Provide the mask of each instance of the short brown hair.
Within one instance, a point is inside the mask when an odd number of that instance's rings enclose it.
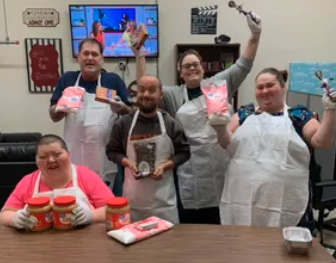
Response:
[[[54,134],[46,134],[41,137],[37,143],[36,148],[36,154],[37,154],[39,147],[43,145],[47,145],[53,143],[59,143],[62,149],[68,151],[68,148],[65,141],[59,136]]]
[[[99,47],[100,53],[102,56],[104,49],[104,48],[102,44],[97,40],[94,38],[87,38],[83,40],[79,43],[78,49],[80,53],[81,52],[84,44],[88,43],[91,44],[97,45]]]
[[[275,68],[265,68],[257,74],[256,79],[262,74],[267,74],[267,73],[275,76],[278,81],[279,82],[281,87],[284,88],[286,83],[288,79],[288,70],[279,70]]]
[[[193,49],[189,49],[185,51],[180,55],[179,59],[179,63],[178,64],[180,70],[182,66],[182,63],[185,57],[189,55],[195,55],[200,61],[201,62],[202,62],[202,58],[198,51],[197,51]]]

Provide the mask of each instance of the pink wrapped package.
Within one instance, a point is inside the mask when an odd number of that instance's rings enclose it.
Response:
[[[63,95],[62,96],[59,100],[56,107],[56,112],[77,113],[78,113],[81,106],[81,105],[85,90],[83,88],[79,87],[68,87],[63,91]]]
[[[201,89],[204,96],[206,100],[208,120],[208,124],[215,126],[218,125],[226,125],[230,122],[230,117],[227,87],[226,80],[220,80],[206,79],[201,82]]]
[[[111,237],[117,240],[126,245],[134,243],[148,238],[170,229],[175,225],[167,221],[154,216],[153,216],[146,219],[127,225],[121,228],[121,229],[109,231],[107,234]]]

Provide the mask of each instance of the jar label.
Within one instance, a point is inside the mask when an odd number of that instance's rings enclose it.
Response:
[[[126,213],[120,214],[116,213],[114,214],[108,214],[106,220],[107,227],[111,229],[119,229],[126,225],[130,224],[130,213]]]
[[[35,213],[31,215],[30,216],[30,220],[31,218],[34,222],[34,226],[33,229],[36,230],[41,230],[46,229],[52,226],[53,222],[52,213],[50,212],[44,212],[40,213]]]
[[[71,226],[71,216],[74,215],[70,212],[71,213],[63,213],[55,212],[54,210],[53,215],[54,221],[54,225],[56,228],[69,227],[70,224]]]

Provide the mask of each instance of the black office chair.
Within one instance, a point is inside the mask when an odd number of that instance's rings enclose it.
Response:
[[[320,234],[320,243],[324,246],[329,246],[324,243],[323,236],[323,230],[325,229],[330,230],[336,232],[336,218],[325,220],[328,216],[330,212],[336,209],[336,197],[327,198],[324,194],[325,189],[334,187],[336,192],[336,181],[335,170],[333,179],[329,180],[322,180],[321,175],[322,168],[316,161],[315,156],[315,152],[316,151],[312,150],[310,165],[310,178],[312,186],[312,203],[313,209],[318,211],[318,218],[316,223],[317,229]],[[335,165],[336,163],[336,155],[335,157]],[[317,120],[318,118],[317,114],[316,116]]]

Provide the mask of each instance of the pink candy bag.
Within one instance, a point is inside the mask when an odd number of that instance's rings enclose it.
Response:
[[[127,225],[118,230],[114,230],[107,232],[108,235],[126,245],[134,243],[148,238],[170,229],[175,225],[167,221],[154,216],[153,216],[146,219]]]
[[[230,122],[230,117],[227,87],[226,80],[218,80],[206,79],[201,82],[201,89],[204,96],[206,100],[208,120],[209,125],[226,125]]]
[[[85,90],[83,88],[79,87],[68,87],[63,91],[63,95],[62,96],[59,100],[56,107],[56,112],[77,113],[78,113],[81,106]]]

